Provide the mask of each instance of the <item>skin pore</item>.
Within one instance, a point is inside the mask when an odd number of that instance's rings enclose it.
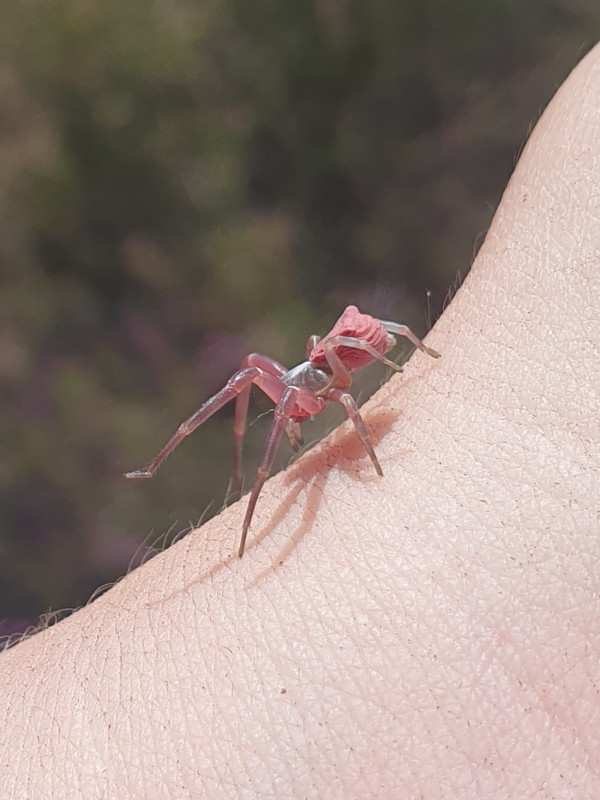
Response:
[[[235,555],[247,498],[127,577],[89,606],[0,656],[0,773],[6,798],[353,798],[586,798],[600,795],[600,556],[598,475],[600,439],[600,50],[596,47],[574,71],[545,112],[521,158],[470,275],[426,341],[444,356],[437,362],[417,352],[401,376],[394,376],[363,408],[385,476],[377,477],[349,421],[264,487],[243,561]]]

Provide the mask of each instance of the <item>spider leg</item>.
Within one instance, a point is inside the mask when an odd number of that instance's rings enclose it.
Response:
[[[378,475],[382,477],[383,472],[376,455],[371,440],[371,438],[354,399],[349,393],[336,389],[332,389],[328,394],[329,398],[342,404],[355,427],[356,431],[362,442],[369,456]]]
[[[275,408],[273,421],[271,425],[258,469],[254,485],[250,496],[244,521],[238,554],[241,559],[243,555],[248,531],[260,492],[271,471],[276,452],[283,433],[289,422],[301,390],[296,387],[287,387],[279,399]]]
[[[374,348],[364,339],[339,335],[329,338],[323,346],[324,353],[332,373],[331,382],[319,394],[325,393],[333,386],[348,388],[352,382],[351,372],[337,353],[336,348],[342,346],[365,351],[374,359],[399,372],[402,371],[402,367],[388,359]]]
[[[433,349],[428,347],[405,325],[389,321],[378,320],[389,333],[395,334],[406,338],[417,348],[435,358],[441,357],[439,353]]]
[[[127,473],[126,478],[149,478],[153,476],[160,465],[182,440],[228,402],[250,388],[251,383],[256,383],[273,401],[278,401],[284,390],[284,386],[277,377],[266,372],[257,366],[253,366],[236,372],[230,379],[224,388],[208,400],[188,419],[181,424],[176,432],[163,448],[145,468]]]
[[[242,458],[243,440],[246,428],[247,415],[250,396],[251,384],[248,384],[237,396],[235,405],[234,426],[234,466],[233,477],[235,491],[242,492]],[[251,367],[257,367],[274,376],[280,377],[287,372],[287,368],[270,358],[256,353],[252,353],[244,358],[240,369]]]

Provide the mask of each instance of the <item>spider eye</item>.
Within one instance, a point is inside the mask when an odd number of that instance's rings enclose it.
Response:
[[[388,352],[396,346],[397,342],[396,338],[391,334],[389,332],[387,335],[385,352],[387,353]]]

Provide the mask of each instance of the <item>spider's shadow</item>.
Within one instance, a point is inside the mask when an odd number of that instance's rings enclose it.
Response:
[[[271,566],[256,575],[253,582],[257,582],[271,572],[275,566],[282,563],[311,528],[313,520],[318,514],[323,501],[327,480],[332,469],[340,470],[357,482],[368,483],[382,480],[375,472],[360,440],[351,426],[347,425],[344,435],[337,431],[330,436],[335,439],[326,445],[318,445],[302,455],[300,459],[286,469],[283,480],[284,486],[289,487],[275,511],[266,524],[252,536],[246,549],[251,549],[264,540],[283,522],[302,491],[303,486],[309,485],[305,497],[301,520],[297,527],[288,534],[285,544]],[[368,416],[367,423],[375,449],[394,424],[397,414],[382,406],[372,410]]]
[[[345,432],[341,433],[338,429],[327,437],[330,441],[317,444],[286,469],[283,481],[285,487],[289,487],[275,511],[264,526],[256,532],[251,529],[246,551],[250,550],[269,537],[274,530],[284,522],[291,508],[297,501],[303,487],[308,484],[301,519],[295,530],[290,530],[286,537],[284,545],[273,559],[271,564],[263,568],[248,580],[248,585],[255,585],[274,571],[288,556],[308,532],[321,507],[327,481],[332,468],[340,470],[357,482],[366,483],[382,480],[375,472],[361,442],[352,427],[347,424]],[[397,413],[382,405],[372,409],[366,420],[375,450],[397,419]],[[225,566],[237,562],[237,547],[235,552],[204,570],[191,583],[203,582]]]
[[[306,495],[301,519],[295,530],[290,530],[285,543],[270,565],[258,572],[248,581],[248,585],[255,585],[282,563],[310,530],[312,522],[319,513],[329,475],[332,469],[338,469],[359,483],[368,483],[382,480],[375,472],[361,442],[352,426],[348,423],[343,434],[338,429],[329,435],[330,442],[320,442],[311,449],[303,453],[300,458],[286,469],[283,480],[284,486],[289,487],[275,511],[264,526],[255,532],[251,527],[246,553],[269,537],[275,528],[282,524],[301,493],[303,486],[309,485]],[[382,405],[371,410],[366,420],[372,443],[375,449],[397,420],[397,413]],[[237,547],[235,552],[211,566],[200,574],[193,582],[202,582],[213,575],[224,566],[234,563],[238,560]]]

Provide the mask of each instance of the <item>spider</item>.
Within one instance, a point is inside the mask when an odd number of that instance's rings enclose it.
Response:
[[[126,478],[151,478],[161,464],[180,442],[229,401],[236,399],[234,422],[234,488],[240,492],[242,485],[242,446],[246,425],[251,386],[255,384],[275,403],[274,418],[270,428],[244,518],[238,556],[242,558],[249,528],[260,492],[270,473],[282,434],[286,433],[293,450],[297,452],[303,443],[300,423],[324,410],[331,400],[342,404],[351,420],[378,475],[384,476],[368,432],[355,401],[348,392],[354,371],[376,360],[397,371],[403,369],[384,355],[397,344],[394,334],[405,337],[416,347],[434,358],[441,355],[428,347],[405,325],[376,319],[360,312],[356,306],[348,306],[328,334],[322,338],[314,335],[309,337],[306,346],[307,360],[289,370],[278,362],[264,355],[253,353],[245,357],[239,370],[230,378],[225,387],[205,402],[190,418],[183,422],[165,446],[145,468],[126,473]]]

